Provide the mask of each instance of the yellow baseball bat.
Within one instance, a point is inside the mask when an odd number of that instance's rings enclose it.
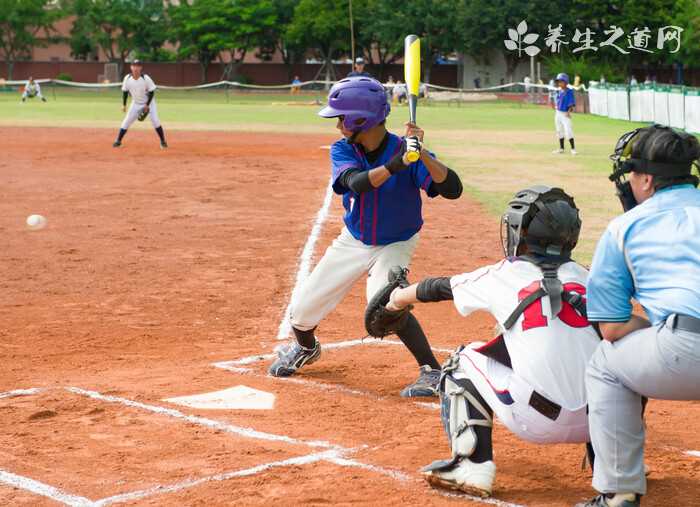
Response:
[[[420,39],[415,35],[408,35],[405,39],[404,70],[404,74],[407,93],[407,98],[409,113],[409,119],[411,123],[416,124],[416,112],[419,93],[420,81],[420,66],[421,62],[420,53]],[[417,161],[420,156],[417,151],[412,151],[407,154],[407,159],[411,162]]]

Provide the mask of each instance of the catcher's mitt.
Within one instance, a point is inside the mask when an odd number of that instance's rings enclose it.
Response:
[[[138,121],[144,121],[147,117],[149,113],[150,109],[142,108],[139,113],[138,116]]]
[[[388,277],[388,283],[373,296],[368,305],[365,314],[365,325],[367,333],[371,336],[379,338],[392,334],[401,329],[405,324],[413,307],[412,305],[397,311],[391,311],[386,308],[393,290],[398,287],[404,288],[410,285],[407,279],[408,270],[399,266],[394,266],[389,270]]]

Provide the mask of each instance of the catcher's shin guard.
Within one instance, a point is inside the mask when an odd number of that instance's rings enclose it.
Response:
[[[460,347],[446,362],[443,366],[440,384],[441,412],[441,418],[450,443],[452,454],[452,459],[435,469],[453,466],[462,459],[471,457],[477,449],[478,441],[475,426],[491,428],[493,424],[492,419],[492,411],[485,402],[474,386],[471,380],[455,378],[453,374],[459,366],[459,353],[464,347]],[[490,450],[491,441],[481,443]]]

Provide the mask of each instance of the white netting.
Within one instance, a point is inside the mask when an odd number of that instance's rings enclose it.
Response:
[[[669,115],[668,95],[669,97],[668,86],[658,86],[654,92],[654,97],[653,101],[654,105],[654,115],[653,120],[655,123],[668,126],[670,122]]]
[[[685,90],[685,127],[689,132],[700,133],[700,89],[693,89],[691,90]]]

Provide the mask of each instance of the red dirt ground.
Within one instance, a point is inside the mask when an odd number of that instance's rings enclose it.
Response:
[[[409,474],[407,483],[375,472],[324,462],[282,468],[138,500],[137,505],[270,505],[275,504],[478,505],[468,499],[442,496],[419,478],[418,467],[448,454],[437,411],[399,398],[398,393],[418,372],[409,355],[401,346],[366,344],[349,349],[326,351],[321,361],[303,370],[299,378],[358,390],[356,394],[264,377],[265,361],[252,366],[254,374],[237,374],[212,367],[212,363],[270,351],[294,281],[299,255],[322,200],[328,176],[328,151],[319,149],[334,137],[172,132],[169,151],[160,151],[151,132],[130,132],[122,149],[111,149],[112,130],[1,128],[0,233],[3,239],[0,285],[0,392],[29,387],[52,388],[39,395],[0,399],[0,468],[93,499],[239,469],[319,451],[296,445],[247,439],[131,408],[78,396],[58,388],[74,386],[166,407],[163,398],[212,391],[243,384],[275,393],[277,400],[273,411],[212,411],[177,408],[183,412],[307,441],[320,439],[358,450],[349,458]],[[580,470],[583,446],[538,446],[522,443],[497,426],[494,442],[498,469],[495,498],[524,505],[570,505],[591,495],[589,472]],[[455,203],[436,198],[425,205],[426,225],[413,263],[412,279],[467,271],[499,258],[497,222],[466,196]],[[649,492],[644,506],[700,504],[700,459],[682,454],[686,449],[700,450],[700,403],[650,402],[648,413]],[[483,314],[463,320],[449,304],[420,307],[416,312],[435,346],[447,348],[491,336],[492,320]],[[323,343],[363,337],[364,286],[362,282],[317,331]],[[0,483],[0,505],[55,505],[51,501]],[[337,197],[315,253],[320,254],[340,229],[340,205]],[[49,226],[32,233],[23,226],[26,215],[45,214]]]

